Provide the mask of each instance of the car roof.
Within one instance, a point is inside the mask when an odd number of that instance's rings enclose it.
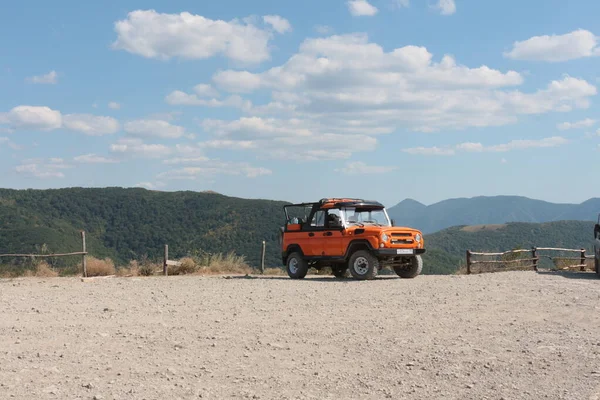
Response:
[[[316,205],[322,208],[338,208],[349,207],[372,208],[384,208],[384,205],[377,201],[360,199],[354,198],[324,198],[320,200],[321,201],[286,205],[285,207],[299,207],[308,206],[312,207]]]

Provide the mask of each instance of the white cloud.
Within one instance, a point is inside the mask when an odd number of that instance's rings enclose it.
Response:
[[[180,138],[186,134],[184,127],[170,124],[168,121],[160,120],[136,120],[125,123],[124,128],[125,132],[134,136],[145,137],[168,138]]]
[[[594,126],[597,122],[598,121],[588,118],[583,120],[575,122],[566,122],[558,124],[557,127],[560,130],[567,130],[571,129],[588,128]]]
[[[395,7],[400,8],[408,8],[410,5],[410,0],[392,0],[392,3]]]
[[[434,8],[438,10],[440,14],[445,15],[451,15],[455,13],[456,11],[456,5],[454,0],[438,0],[438,1],[434,7]]]
[[[39,179],[64,178],[65,174],[60,170],[70,168],[72,167],[64,162],[64,160],[60,158],[51,158],[46,160],[42,159],[34,159],[22,160],[22,164],[14,168],[17,173],[24,176]]]
[[[0,113],[0,123],[8,124],[16,129],[27,129],[42,130],[46,131],[60,128],[62,124],[62,116],[60,112],[45,106],[34,106],[22,105],[13,108],[7,113]]]
[[[316,32],[320,34],[325,35],[331,34],[334,30],[331,26],[325,25],[318,25],[314,28]]]
[[[126,19],[115,22],[115,29],[117,38],[112,47],[148,58],[167,60],[175,57],[185,59],[205,59],[220,55],[237,62],[254,64],[270,59],[269,42],[272,36],[271,32],[258,28],[247,20],[242,21],[235,19],[231,21],[213,20],[186,12],[175,14],[158,13],[154,10],[137,10],[129,13]]]
[[[57,75],[56,71],[53,70],[46,74],[27,78],[26,81],[30,83],[41,84],[56,84],[57,82]]]
[[[514,140],[506,144],[497,145],[486,147],[485,146],[484,151],[497,152],[505,152],[515,150],[522,150],[532,148],[542,148],[555,147],[567,144],[569,141],[562,137],[551,137],[538,140]]]
[[[327,160],[348,158],[356,152],[373,150],[377,145],[377,135],[409,131],[426,132],[447,131],[513,124],[523,115],[554,113],[589,108],[591,97],[597,94],[597,88],[579,77],[563,76],[536,90],[521,91],[518,87],[524,83],[524,77],[516,71],[495,69],[486,65],[472,66],[463,65],[449,55],[442,55],[438,59],[425,48],[411,45],[386,51],[362,33],[304,40],[298,52],[283,64],[261,71],[232,70],[218,71],[212,78],[213,85],[224,93],[257,93],[261,103],[249,104],[241,108],[242,116],[233,121],[203,120],[202,127],[211,136],[205,143],[218,141],[220,148],[251,149],[260,157],[302,160]],[[181,102],[204,105],[210,100],[182,92]],[[442,148],[414,150],[446,154],[457,151]]]
[[[168,156],[173,153],[173,149],[167,146],[160,144],[144,144],[141,139],[119,139],[116,143],[111,145],[110,148],[113,153],[136,156],[144,158],[160,158]]]
[[[598,38],[591,32],[583,29],[579,29],[572,32],[561,35],[551,35],[535,36],[527,40],[514,42],[513,49],[509,52],[505,52],[504,56],[512,59],[553,62],[562,62],[575,59],[600,55],[600,48],[597,47],[598,43]]]
[[[8,137],[0,137],[0,147],[4,145],[5,145],[14,150],[21,150],[22,148],[23,147],[19,145],[10,140]]]
[[[199,84],[194,87],[194,92],[200,97],[219,97],[220,95],[218,91],[213,87],[209,84]]]
[[[248,109],[252,107],[252,103],[248,100],[244,100],[240,95],[233,95],[228,97],[223,100],[219,100],[214,98],[209,100],[201,98],[195,94],[190,94],[177,90],[164,97],[166,102],[171,105],[205,106],[208,107],[230,107],[244,109]]]
[[[82,155],[74,157],[74,161],[79,163],[92,164],[103,164],[114,163],[118,162],[117,160],[100,156],[99,156],[95,154],[84,154],[86,155]]]
[[[250,140],[210,140],[205,142],[201,142],[199,145],[204,148],[215,149],[243,150],[254,149],[258,148],[258,144],[254,141]]]
[[[212,178],[216,176],[222,175],[243,176],[249,178],[255,178],[266,175],[271,175],[272,171],[266,168],[260,167],[255,167],[245,163],[226,162],[217,160],[207,160],[200,166],[186,167],[172,170],[162,173],[157,176],[158,179],[191,180],[195,180],[199,178]]]
[[[503,164],[506,164],[508,161],[504,158],[503,158],[499,161]]]
[[[121,108],[121,105],[118,103],[113,101],[108,103],[108,106],[110,109],[117,110]]]
[[[120,125],[118,121],[112,117],[100,116],[96,116],[88,114],[68,114],[63,117],[63,127],[70,130],[75,131],[91,136],[98,136],[114,134],[120,130]]]
[[[112,134],[116,133],[120,128],[119,122],[112,117],[96,116],[89,114],[68,114],[63,116],[60,111],[54,110],[45,106],[33,106],[23,105],[15,107],[6,113],[0,113],[0,124],[9,124],[13,129],[36,130],[49,131],[63,128],[93,136]]]
[[[341,172],[345,174],[353,175],[362,174],[381,174],[390,172],[398,168],[394,166],[374,166],[368,165],[363,162],[358,161],[356,162],[349,162],[342,168],[336,170],[337,172]]]
[[[244,93],[255,91],[263,85],[263,79],[258,75],[245,71],[233,71],[229,70],[227,71],[218,71],[213,77],[213,79],[218,86],[226,91]]]
[[[556,147],[570,143],[567,139],[557,136],[535,140],[531,140],[525,139],[513,140],[505,144],[486,146],[480,143],[473,143],[469,142],[459,144],[453,147],[446,147],[442,148],[436,147],[424,147],[406,148],[401,151],[415,155],[454,155],[458,152],[507,152],[515,150],[523,150],[533,148],[543,148]]]
[[[267,24],[271,25],[274,30],[279,33],[283,34],[292,30],[291,25],[288,20],[277,15],[267,15],[263,17],[263,21]]]
[[[446,156],[455,154],[455,151],[453,149],[449,149],[436,147],[416,147],[412,148],[407,148],[402,150],[408,154],[419,155],[442,155]]]
[[[356,16],[373,16],[378,13],[378,9],[372,5],[366,0],[350,0],[346,2],[351,15]]]
[[[163,163],[171,165],[176,164],[193,164],[204,163],[211,160],[207,157],[203,156],[198,156],[194,157],[178,157],[170,159],[164,160]]]
[[[349,158],[354,152],[370,151],[374,150],[377,144],[377,140],[367,135],[355,134],[352,129],[347,129],[340,133],[327,132],[317,125],[312,125],[304,121],[296,119],[288,119],[284,120],[275,118],[265,119],[258,117],[251,117],[233,121],[213,120],[203,120],[202,125],[205,132],[213,135],[216,139],[198,144],[207,148],[223,148],[241,150],[257,150],[264,158],[287,159],[302,161],[319,160],[332,160]]]

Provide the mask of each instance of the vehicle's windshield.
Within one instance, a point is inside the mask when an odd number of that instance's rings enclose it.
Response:
[[[348,226],[353,225],[372,225],[391,226],[391,223],[384,209],[364,209],[351,207],[342,209],[342,213],[344,214],[344,219]]]

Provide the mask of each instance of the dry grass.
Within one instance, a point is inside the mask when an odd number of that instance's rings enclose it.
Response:
[[[115,275],[116,271],[114,263],[110,258],[106,258],[103,260],[95,258],[90,256],[91,257],[87,257],[86,268],[88,277],[99,276],[104,276]],[[79,265],[79,270],[81,274],[83,272],[82,265]]]
[[[281,268],[265,268],[264,273],[264,275],[271,276],[280,276],[287,275],[285,271]]]
[[[42,278],[58,277],[59,273],[50,267],[46,262],[42,261],[37,265],[35,270],[26,270],[23,274],[24,277],[44,277]]]
[[[198,266],[196,262],[192,257],[186,257],[179,260],[180,264],[176,266],[170,265],[168,267],[168,275],[180,275],[193,274],[198,270]]]
[[[135,260],[130,261],[130,262],[128,267],[122,267],[117,269],[116,274],[116,275],[120,277],[139,276],[140,274],[140,268],[137,261]]]
[[[206,275],[233,274],[251,274],[253,271],[251,267],[245,262],[245,257],[236,255],[232,252],[225,255],[221,254],[210,255],[210,257],[204,259],[205,264],[200,266],[196,272],[197,274]]]
[[[579,270],[580,268],[579,266],[575,266],[580,264],[580,261],[576,260],[567,260],[559,258],[554,258],[554,264],[555,268],[561,270]],[[584,270],[588,270],[595,271],[594,259],[587,259],[586,261]]]

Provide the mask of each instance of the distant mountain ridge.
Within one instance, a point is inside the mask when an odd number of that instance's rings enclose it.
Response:
[[[510,222],[542,223],[566,220],[589,221],[595,221],[600,211],[600,198],[592,198],[580,204],[567,204],[553,203],[520,196],[478,196],[471,198],[458,198],[445,200],[428,206],[412,199],[406,199],[388,209],[389,216],[395,220],[396,225],[411,226],[421,230],[425,233],[431,233],[455,226],[491,224],[502,224]]]

